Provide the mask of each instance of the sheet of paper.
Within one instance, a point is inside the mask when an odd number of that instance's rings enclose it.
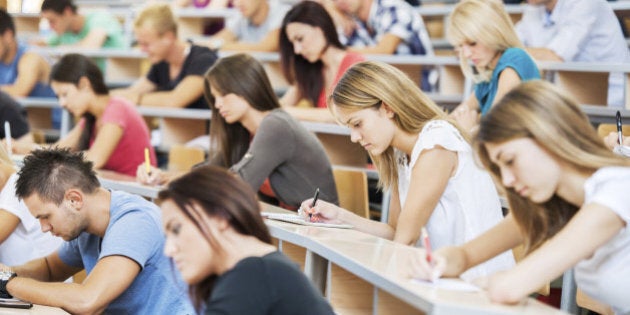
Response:
[[[347,224],[337,224],[317,222],[312,222],[304,220],[305,219],[296,214],[284,214],[268,212],[262,212],[261,214],[263,218],[266,218],[286,222],[302,225],[322,227],[338,228],[342,228],[347,229],[352,228],[352,226]]]
[[[411,280],[423,286],[427,286],[439,289],[458,291],[463,291],[472,292],[479,291],[480,288],[470,283],[466,282],[461,279],[455,278],[438,278],[435,282],[431,282],[426,280],[416,279]]]

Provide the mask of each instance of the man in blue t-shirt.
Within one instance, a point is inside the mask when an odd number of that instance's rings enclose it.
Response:
[[[40,222],[43,231],[63,238],[66,242],[55,252],[45,257],[11,268],[16,275],[1,281],[0,288],[13,296],[33,303],[63,308],[71,313],[155,314],[193,314],[194,310],[186,294],[185,286],[171,269],[168,259],[163,255],[164,239],[159,208],[152,203],[140,197],[122,192],[107,190],[101,187],[90,162],[86,162],[82,153],[72,153],[66,149],[37,150],[25,158],[16,185],[16,195],[23,200],[31,212]],[[81,284],[59,283],[81,270],[85,269],[88,276]]]

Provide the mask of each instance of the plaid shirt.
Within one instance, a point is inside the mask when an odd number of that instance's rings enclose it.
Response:
[[[411,6],[403,0],[373,0],[367,23],[361,21],[355,17],[356,27],[354,31],[347,39],[346,45],[360,48],[374,46],[381,40],[384,35],[391,34],[398,37],[403,41],[398,45],[395,54],[432,55],[433,51],[429,37],[422,18],[418,12]]]

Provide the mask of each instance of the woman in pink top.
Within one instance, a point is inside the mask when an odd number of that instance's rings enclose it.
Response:
[[[364,61],[364,57],[358,53],[347,52],[339,40],[333,20],[321,4],[311,1],[304,1],[295,5],[286,15],[282,24],[280,36],[280,45],[281,61],[285,77],[292,85],[280,101],[287,111],[297,118],[303,120],[330,122],[334,121],[332,116],[327,109],[327,97],[332,91],[340,78],[353,64]],[[308,108],[296,107],[303,99],[309,102]]]
[[[144,148],[150,148],[150,158],[152,165],[156,166],[156,159],[154,151],[150,144],[149,131],[142,117],[131,103],[123,99],[109,96],[109,91],[104,82],[102,73],[94,62],[84,56],[77,54],[69,54],[64,56],[53,67],[50,74],[51,86],[59,100],[59,104],[73,115],[78,122],[68,135],[57,142],[54,146],[67,147],[79,151],[85,151],[86,157],[94,163],[94,168],[110,170],[135,177],[137,165],[144,162]],[[15,146],[13,150],[17,153],[28,153],[34,147],[21,147]]]

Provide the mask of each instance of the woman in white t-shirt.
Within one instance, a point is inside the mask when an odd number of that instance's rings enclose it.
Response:
[[[427,228],[431,245],[434,249],[449,245],[460,245],[476,237],[502,220],[500,200],[490,175],[474,164],[472,149],[460,130],[444,112],[440,109],[401,71],[387,64],[378,62],[361,62],[349,69],[336,86],[329,102],[331,110],[338,121],[350,128],[352,141],[361,144],[369,153],[379,171],[380,185],[392,193],[388,224],[362,218],[334,205],[319,200],[312,209],[310,199],[302,203],[302,209],[313,214],[313,219],[326,222],[347,223],[361,231],[409,245],[423,246],[420,238],[422,226]],[[510,251],[467,273],[467,277],[484,275],[513,266],[514,260]]]
[[[53,236],[49,233],[42,233],[40,225],[37,219],[33,217],[22,201],[18,200],[15,193],[15,182],[17,178],[16,170],[12,162],[9,158],[3,146],[0,146],[0,264],[11,266],[20,265],[33,259],[45,256],[56,250],[63,240]]]
[[[445,248],[434,253],[435,266],[431,268],[422,258],[414,262],[416,276],[428,278],[436,273],[452,277],[483,261],[519,244],[524,244],[528,254],[515,268],[490,276],[485,284],[492,301],[515,303],[562,274],[565,270],[574,267],[577,286],[588,295],[611,306],[617,314],[630,314],[630,229],[626,228],[630,220],[630,160],[613,154],[604,144],[576,103],[551,84],[543,81],[533,81],[523,84],[507,94],[482,120],[476,144],[482,162],[504,186],[510,203],[510,213],[503,222],[478,238],[462,246]]]

